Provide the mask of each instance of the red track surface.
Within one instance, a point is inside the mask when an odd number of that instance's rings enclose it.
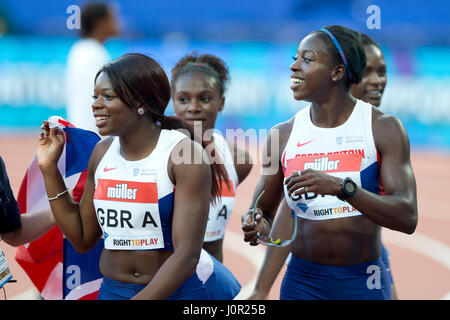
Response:
[[[438,153],[430,151],[412,151],[412,161],[417,182],[419,214],[419,221],[416,231],[413,235],[406,235],[390,230],[383,230],[383,240],[391,254],[390,259],[391,267],[399,298],[404,299],[450,299],[450,216],[447,211],[450,206],[450,199],[447,195],[450,189],[450,172],[448,168],[450,161],[450,153]],[[248,207],[260,170],[259,166],[255,166],[246,181],[239,186],[234,212],[230,221],[225,238],[224,262],[236,276],[244,288],[240,298],[246,298],[251,287],[250,282],[255,276],[264,250],[263,246],[251,247],[242,241],[242,233],[240,229],[240,215]],[[27,167],[36,149],[38,133],[34,136],[26,135],[0,135],[0,153],[5,162],[13,189],[16,195]],[[22,294],[32,292],[34,286],[14,259],[14,248],[3,242],[0,245],[7,258],[14,277],[18,282],[5,285],[8,299],[21,298],[30,298]],[[270,299],[278,299],[282,275],[280,274],[270,293]],[[253,159],[258,156],[254,152]]]

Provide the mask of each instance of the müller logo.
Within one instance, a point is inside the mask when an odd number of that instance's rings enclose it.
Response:
[[[156,182],[144,182],[121,180],[98,179],[98,181],[95,192],[94,197],[95,200],[117,201],[123,202],[146,203],[158,203],[158,190]]]
[[[338,165],[340,161],[341,160],[331,160],[330,161],[328,157],[324,157],[322,158],[318,158],[317,160],[316,158],[314,162],[306,162],[304,165],[304,169],[312,169],[320,171],[328,171],[333,170],[333,171],[338,169]]]
[[[114,187],[108,187],[107,192],[107,196],[108,198],[117,199],[121,199],[136,200],[137,188],[131,188],[129,189],[127,184],[125,183],[121,183],[123,184],[118,184]]]
[[[357,152],[350,150],[354,152],[343,151],[333,152],[326,154],[316,154],[297,157],[297,155],[293,158],[286,160],[286,169],[284,172],[285,177],[289,177],[292,173],[296,171],[310,169],[328,173],[337,172],[359,172],[361,167],[361,163],[364,156],[363,152]]]

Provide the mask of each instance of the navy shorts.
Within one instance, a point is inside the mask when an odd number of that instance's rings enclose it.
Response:
[[[208,294],[211,300],[232,300],[237,296],[241,289],[241,285],[229,269],[211,255],[210,256],[213,262],[214,270],[204,284],[208,292]]]
[[[364,263],[345,266],[321,265],[292,255],[282,282],[280,296],[280,300],[391,300],[392,298],[389,277],[381,257],[373,261]]]
[[[103,279],[97,299],[100,300],[128,300],[147,286],[144,285],[134,284],[117,281],[107,277],[103,277]],[[172,295],[167,298],[167,300],[208,300],[209,298],[205,288],[195,272],[191,277],[186,280]]]

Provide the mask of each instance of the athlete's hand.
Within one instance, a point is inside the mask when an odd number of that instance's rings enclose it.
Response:
[[[56,128],[50,128],[48,122],[44,121],[41,128],[44,132],[40,133],[38,149],[37,150],[37,159],[39,167],[43,170],[56,166],[61,155],[63,150],[65,141],[64,134],[60,129]]]
[[[242,227],[241,227],[244,233],[244,241],[249,243],[250,245],[255,246],[260,243],[258,238],[262,235],[267,237],[270,231],[270,227],[265,219],[263,221],[262,213],[261,209],[257,208],[255,218],[253,223],[252,220],[253,209],[250,209],[241,217]]]
[[[310,192],[322,195],[337,195],[340,191],[340,187],[342,179],[337,177],[332,176],[323,172],[311,169],[307,169],[302,171],[293,172],[284,182],[287,188],[287,192],[291,197],[295,198],[302,194]]]

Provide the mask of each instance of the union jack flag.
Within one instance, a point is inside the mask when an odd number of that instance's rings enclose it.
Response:
[[[44,299],[55,300],[65,299],[78,300],[85,300],[96,299],[102,278],[98,265],[100,254],[103,248],[103,238],[98,242],[94,249],[85,254],[78,254],[67,239],[63,235],[59,227],[55,226],[39,239],[17,248],[15,258],[25,271]],[[58,163],[58,167],[67,187],[75,201],[80,202],[86,180],[88,162],[93,149],[96,144],[100,139],[96,133],[75,127],[69,122],[61,117],[53,116],[48,120],[51,127],[58,127],[64,131],[66,140],[65,146],[61,157]],[[35,154],[21,183],[18,195],[18,204],[22,214],[28,214],[50,208],[49,202],[46,198],[46,192],[43,178],[37,163]]]

